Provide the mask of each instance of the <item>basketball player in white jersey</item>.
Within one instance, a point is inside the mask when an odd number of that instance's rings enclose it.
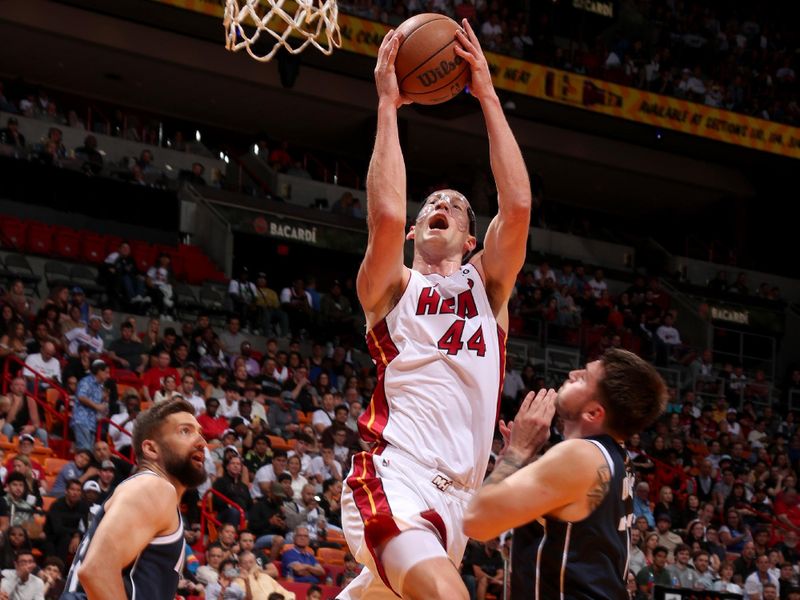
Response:
[[[158,404],[138,416],[135,423],[133,442],[138,463],[137,472],[119,485],[113,494],[100,508],[79,546],[61,600],[174,600],[184,557],[184,539],[179,504],[184,491],[205,482],[204,451],[206,445],[191,404],[181,399]]]
[[[434,192],[425,201],[410,231],[406,232],[406,173],[398,135],[397,110],[409,101],[400,95],[393,65],[401,38],[389,31],[380,48],[375,75],[379,99],[377,133],[367,181],[369,241],[358,276],[357,289],[368,325],[367,341],[380,378],[370,405],[358,422],[363,440],[372,443],[372,450],[355,456],[343,493],[342,516],[348,543],[357,559],[368,566],[338,597],[344,599],[456,600],[469,598],[458,571],[467,540],[462,531],[461,517],[473,491],[480,485],[488,462],[504,368],[505,331],[508,324],[507,302],[525,258],[532,194],[524,161],[494,90],[487,62],[466,19],[456,37],[461,46],[456,52],[471,66],[471,93],[480,103],[488,131],[491,165],[498,190],[499,210],[487,230],[483,251],[464,261],[476,247],[475,216],[465,196],[451,189]],[[405,239],[415,242],[412,269],[402,264]]]

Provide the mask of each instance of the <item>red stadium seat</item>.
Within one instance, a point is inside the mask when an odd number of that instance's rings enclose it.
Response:
[[[51,254],[53,247],[53,227],[44,223],[36,222],[32,222],[28,225],[26,240],[26,250],[32,253],[46,255]]]
[[[61,257],[71,259],[77,259],[80,253],[81,238],[78,232],[70,228],[57,226],[54,235],[54,253]]]
[[[107,255],[106,248],[107,240],[104,236],[90,232],[82,231],[81,236],[82,243],[81,246],[81,258],[87,262],[94,264],[98,264],[102,263]]]
[[[24,248],[25,238],[25,233],[27,228],[27,224],[18,218],[6,216],[0,217],[0,244],[5,248],[11,248],[21,250]]]
[[[130,242],[132,255],[140,272],[145,273],[154,263],[156,255],[156,248],[143,241],[138,240]]]
[[[105,252],[106,256],[112,253],[117,251],[119,246],[123,240],[120,236],[109,235],[104,237],[106,241]]]

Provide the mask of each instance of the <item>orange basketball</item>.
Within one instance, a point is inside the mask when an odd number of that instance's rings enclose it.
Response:
[[[455,21],[444,15],[432,13],[423,13],[406,20],[396,30],[404,35],[394,64],[401,93],[413,102],[430,105],[445,102],[461,92],[469,82],[470,74],[469,64],[462,58],[456,54],[454,48],[458,43],[455,39],[455,33],[460,27]]]

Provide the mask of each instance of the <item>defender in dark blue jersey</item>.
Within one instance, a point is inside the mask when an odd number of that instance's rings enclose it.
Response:
[[[633,477],[627,468],[623,440],[651,424],[665,410],[667,395],[663,380],[653,366],[628,351],[613,349],[580,370],[573,371],[558,393],[544,390],[537,395],[528,394],[510,429],[501,423],[501,430],[509,439],[502,459],[473,499],[465,515],[464,529],[469,536],[483,541],[514,527],[511,600],[627,600],[625,581],[628,563],[632,509]],[[563,419],[565,441],[556,445],[534,462],[530,462],[547,440],[554,411]]]
[[[138,463],[137,472],[118,486],[114,493],[98,511],[75,556],[61,600],[174,600],[184,556],[184,540],[178,504],[185,490],[199,485],[206,479],[204,451],[206,444],[190,403],[180,399],[157,404],[137,417],[134,430],[133,441]]]

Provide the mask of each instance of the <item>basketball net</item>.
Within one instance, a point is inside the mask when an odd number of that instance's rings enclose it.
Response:
[[[227,0],[224,15],[224,26],[226,33],[226,49],[236,52],[244,48],[253,58],[261,62],[270,61],[281,46],[294,55],[300,53],[310,44],[326,55],[330,55],[335,47],[341,47],[341,36],[338,24],[338,8],[336,0]]]

